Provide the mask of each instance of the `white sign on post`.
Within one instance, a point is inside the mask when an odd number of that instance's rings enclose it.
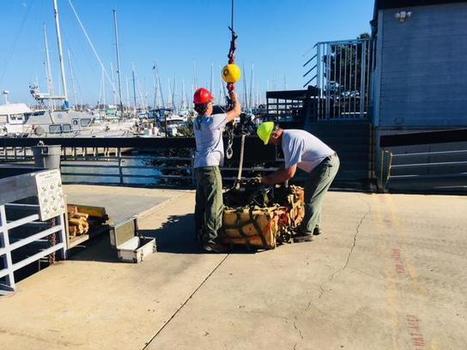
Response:
[[[41,221],[45,221],[65,213],[65,204],[60,172],[57,170],[51,170],[49,171],[45,171],[40,173],[35,176],[37,189],[37,194],[40,207],[40,217]]]

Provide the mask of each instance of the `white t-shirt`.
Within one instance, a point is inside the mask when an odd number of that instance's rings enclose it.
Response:
[[[288,168],[295,165],[299,168],[309,173],[327,157],[332,155],[336,152],[319,139],[310,133],[303,130],[293,129],[288,129],[283,131],[282,144],[282,148],[285,160],[285,167]]]
[[[224,113],[220,114],[216,114],[209,116],[198,116],[194,119],[193,123],[196,145],[194,168],[213,166],[222,166],[224,158],[224,148],[222,136],[223,131],[227,122],[227,115]]]

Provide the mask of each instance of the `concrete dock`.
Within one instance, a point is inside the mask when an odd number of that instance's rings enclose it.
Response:
[[[193,244],[193,219],[194,193],[189,191],[87,186],[65,186],[67,195],[85,198],[87,193],[99,194],[133,210],[145,211],[140,225],[146,234],[157,237],[159,251],[138,265],[119,263],[109,244],[108,237],[104,237],[71,256],[70,260],[58,263],[20,282],[14,295],[0,299],[0,349],[18,349],[244,349],[467,349],[467,198],[458,196],[426,196],[330,192],[325,200],[322,226],[325,233],[312,242],[280,246],[275,250],[255,253],[203,254]],[[151,205],[134,208],[129,196]]]

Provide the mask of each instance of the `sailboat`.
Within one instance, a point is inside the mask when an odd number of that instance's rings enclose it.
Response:
[[[52,0],[53,4],[58,50],[60,67],[61,83],[63,95],[54,95],[50,89],[49,84],[49,93],[41,93],[37,85],[30,85],[30,92],[34,99],[42,106],[46,107],[46,100],[48,103],[48,108],[35,111],[26,116],[25,129],[31,137],[77,137],[75,136],[85,137],[130,136],[134,134],[134,120],[128,120],[121,123],[118,121],[112,121],[105,123],[101,123],[99,115],[95,115],[90,112],[73,110],[70,106],[68,97],[64,63],[63,46],[61,37],[60,22],[57,0]],[[47,40],[45,40],[46,52],[47,60],[48,58],[48,47]],[[50,63],[48,63],[48,81],[50,81]],[[114,100],[116,100],[116,94],[115,89],[113,86]],[[119,83],[119,96],[121,101],[121,88]],[[55,101],[60,106],[55,108]],[[116,21],[116,15],[114,10],[114,21]],[[120,107],[122,112],[123,108],[120,100]],[[118,74],[119,72],[119,59],[118,61]]]
[[[25,131],[30,133],[30,136],[36,136],[40,137],[49,136],[73,136],[83,130],[91,127],[94,118],[91,113],[78,111],[71,109],[69,104],[64,62],[63,47],[61,38],[60,23],[57,0],[53,0],[53,5],[56,31],[58,48],[61,79],[61,83],[63,95],[54,95],[52,87],[50,65],[46,30],[44,27],[44,34],[47,64],[46,66],[49,93],[42,93],[36,84],[30,85],[30,92],[33,97],[43,109],[32,112],[26,116]],[[56,102],[59,106],[57,109]]]

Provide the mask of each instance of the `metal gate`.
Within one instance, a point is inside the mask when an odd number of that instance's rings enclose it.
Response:
[[[362,38],[362,39],[339,41],[319,42],[313,48],[314,55],[302,65],[306,70],[303,76],[307,81],[303,87],[313,86],[318,88],[317,120],[360,119],[367,119],[370,102],[371,79],[374,62],[374,44],[372,38]]]

